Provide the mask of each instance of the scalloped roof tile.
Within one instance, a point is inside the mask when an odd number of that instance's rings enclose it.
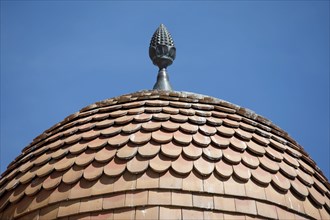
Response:
[[[121,218],[146,219],[248,219],[252,218],[263,219],[326,219],[330,217],[330,186],[329,182],[303,148],[285,132],[268,120],[249,110],[216,98],[185,92],[163,91],[152,90],[133,93],[95,103],[66,118],[34,139],[10,165],[1,176],[0,185],[0,219],[55,219],[59,218],[76,219],[117,219]]]

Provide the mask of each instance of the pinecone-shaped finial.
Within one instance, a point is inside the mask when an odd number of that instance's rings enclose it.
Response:
[[[160,70],[161,69],[166,68],[173,63],[174,60],[176,55],[176,50],[173,39],[172,39],[171,35],[166,28],[165,25],[161,24],[155,32],[151,40],[149,50],[149,55],[154,65],[158,66]]]

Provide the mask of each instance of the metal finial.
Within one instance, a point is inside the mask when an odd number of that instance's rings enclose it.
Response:
[[[166,70],[167,67],[172,64],[176,56],[176,50],[173,39],[172,39],[171,35],[166,28],[162,23],[155,32],[152,37],[149,48],[149,56],[153,63],[155,65],[159,67],[159,71],[156,84],[154,85],[154,89],[163,90],[172,90]]]

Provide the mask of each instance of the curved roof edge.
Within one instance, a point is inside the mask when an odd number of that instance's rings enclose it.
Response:
[[[13,165],[25,155],[37,148],[38,148],[39,143],[53,135],[60,129],[64,127],[65,129],[70,127],[70,122],[77,118],[86,117],[97,112],[101,108],[109,106],[127,103],[139,100],[140,101],[158,99],[162,100],[183,102],[207,104],[218,106],[229,113],[236,114],[244,117],[248,122],[258,126],[262,129],[273,133],[283,139],[284,142],[298,146],[303,154],[309,157],[308,153],[306,153],[302,146],[299,145],[294,139],[289,136],[289,134],[273,123],[273,122],[249,109],[236,105],[224,100],[209,96],[190,92],[182,91],[147,90],[143,90],[126,94],[100,101],[83,108],[79,111],[70,115],[60,122],[48,129],[38,136],[27,146],[22,150],[22,154],[20,155],[8,165],[7,169],[1,176],[5,175],[11,166]],[[321,169],[316,165],[315,161],[311,159],[317,170],[319,172],[325,177]]]

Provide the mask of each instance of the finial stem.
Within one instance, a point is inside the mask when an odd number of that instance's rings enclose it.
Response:
[[[163,68],[159,70],[157,78],[157,82],[155,84],[153,88],[155,90],[167,90],[172,91],[172,88],[169,81],[169,77],[167,73],[166,68]]]

